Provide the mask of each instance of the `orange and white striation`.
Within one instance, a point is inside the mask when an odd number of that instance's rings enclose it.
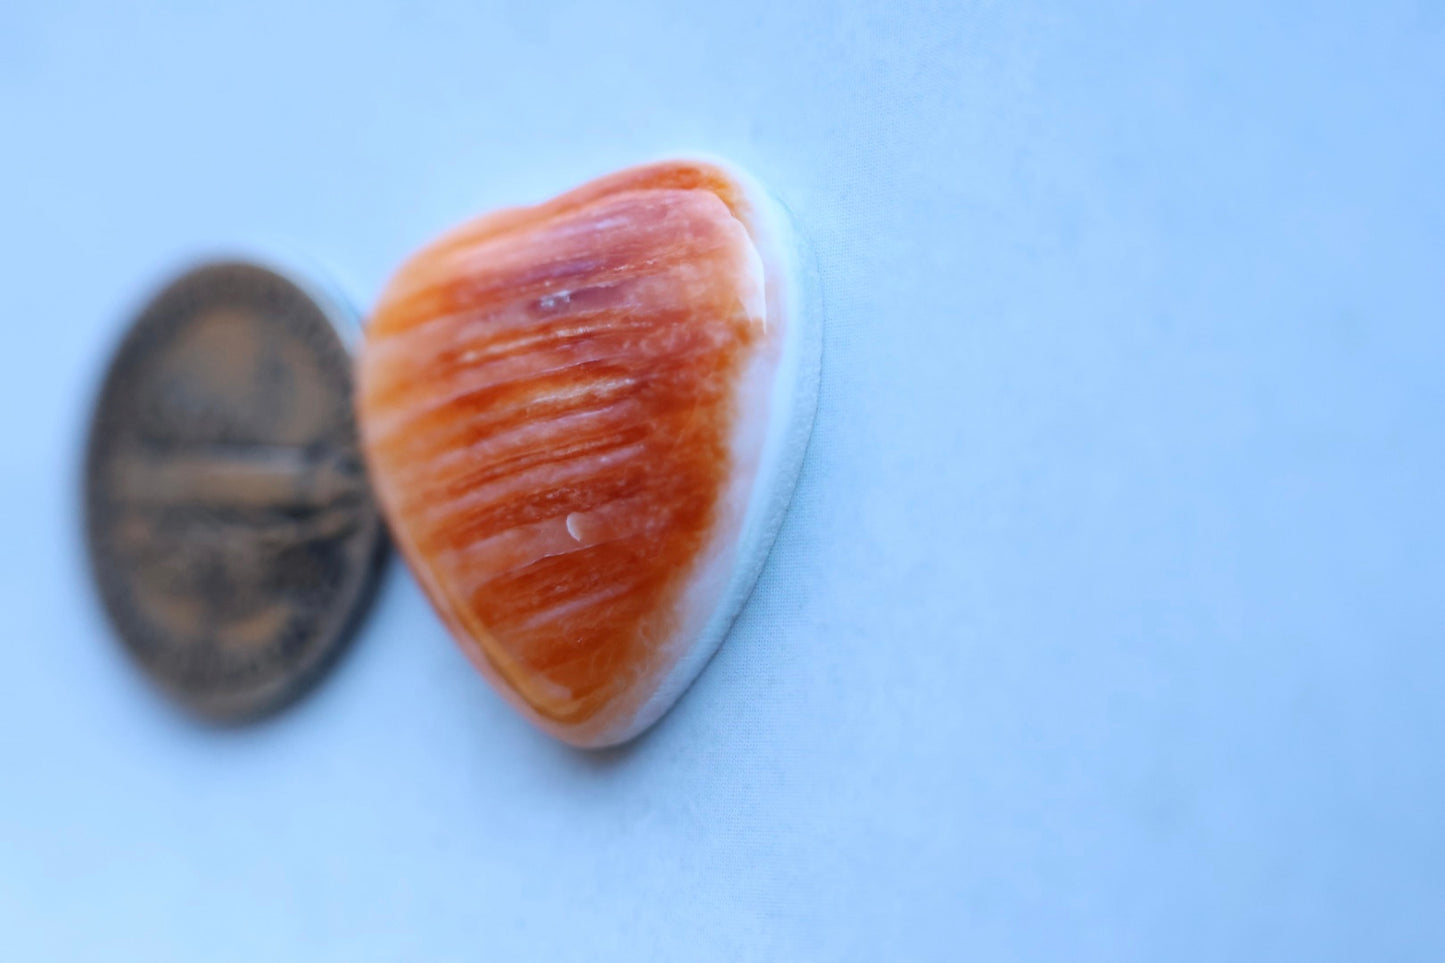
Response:
[[[816,313],[801,287],[801,265],[783,213],[748,178],[721,164],[678,160],[634,168],[599,179],[541,205],[500,211],[463,226],[419,253],[390,282],[370,322],[359,362],[358,413],[371,477],[396,542],[453,635],[482,673],[533,723],[570,744],[592,747],[622,743],[655,722],[699,673],[752,588],[786,508],[812,425],[820,344]]]

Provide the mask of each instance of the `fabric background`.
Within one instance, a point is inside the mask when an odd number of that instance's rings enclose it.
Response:
[[[1438,960],[1445,956],[1445,698],[1445,381],[1445,6],[1434,2],[855,2],[580,5],[517,3],[25,3],[0,6],[0,241],[7,349],[0,358],[6,551],[0,562],[0,956],[13,960]],[[826,300],[825,360],[816,430],[792,509],[758,588],[711,667],[652,735],[619,752],[580,755],[531,731],[470,671],[399,564],[350,654],[313,697],[268,725],[230,733],[195,728],[155,698],[109,636],[85,575],[78,511],[80,443],[102,366],[129,312],[172,270],[205,252],[255,251],[331,277],[363,308],[407,252],[458,220],[499,205],[539,200],[606,170],[692,148],[736,159],[776,190],[815,242]]]

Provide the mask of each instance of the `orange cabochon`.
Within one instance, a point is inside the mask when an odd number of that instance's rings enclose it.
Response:
[[[608,176],[536,207],[505,210],[462,227],[416,255],[392,280],[371,320],[360,362],[358,410],[371,474],[398,543],[437,609],[471,658],[525,715],[557,737],[582,745],[606,744],[633,734],[633,720],[692,646],[699,627],[722,594],[708,568],[739,535],[743,509],[731,495],[756,464],[756,431],[740,431],[741,393],[777,352],[757,224],[744,187],[716,165],[681,162],[644,166]]]

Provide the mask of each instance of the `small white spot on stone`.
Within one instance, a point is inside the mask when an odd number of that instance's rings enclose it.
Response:
[[[577,541],[581,542],[583,537],[580,528],[582,517],[579,513],[573,512],[568,515],[565,522],[568,533]]]

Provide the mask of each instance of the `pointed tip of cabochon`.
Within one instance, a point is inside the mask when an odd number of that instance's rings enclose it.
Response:
[[[786,214],[747,174],[714,158],[649,163],[604,176],[533,207],[510,209],[476,219],[431,244],[398,271],[372,320],[360,362],[358,409],[371,472],[398,544],[444,621],[485,676],[528,720],[572,745],[601,747],[627,741],[658,719],[702,669],[755,583],[787,505],[806,444],[816,396],[819,323]]]

